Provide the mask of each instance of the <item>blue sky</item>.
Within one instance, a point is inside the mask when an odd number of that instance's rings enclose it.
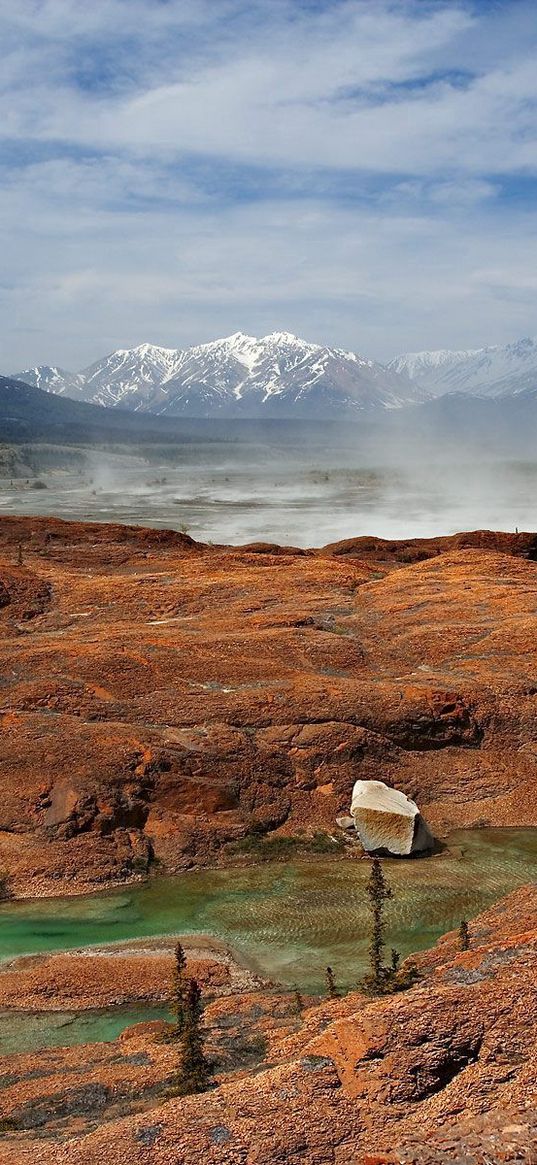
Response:
[[[77,0],[0,0],[3,67],[0,82],[0,368],[7,373],[43,361],[78,369],[110,349],[146,341],[177,347],[241,330],[260,335],[281,329],[381,358],[425,347],[474,347],[536,333],[537,225],[535,210],[537,171],[537,12],[533,3],[402,0],[98,0],[84,6]]]

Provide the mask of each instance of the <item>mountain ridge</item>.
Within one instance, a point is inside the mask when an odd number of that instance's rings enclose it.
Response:
[[[90,403],[170,416],[293,416],[320,419],[334,415],[351,415],[374,408],[393,409],[427,399],[421,388],[376,362],[356,353],[305,341],[288,332],[276,332],[260,338],[237,332],[228,337],[184,349],[171,349],[145,343],[130,349],[118,349],[79,372],[68,372],[57,367],[43,365],[17,373],[16,379],[54,393]]]
[[[496,345],[464,351],[436,350],[406,353],[389,362],[387,366],[392,372],[408,377],[411,383],[417,383],[432,396],[440,396],[456,392],[482,397],[499,398],[506,396],[514,396],[537,387],[537,338],[526,337],[504,346]]]
[[[287,418],[321,420],[354,416],[376,410],[397,410],[453,394],[488,399],[501,399],[537,391],[537,339],[527,337],[507,345],[464,350],[427,350],[402,354],[384,365],[353,351],[306,341],[288,332],[274,332],[260,338],[238,331],[229,336],[182,349],[143,343],[132,348],[119,348],[80,371],[72,372],[57,366],[40,365],[16,374],[16,379],[53,394],[96,405],[171,418]]]

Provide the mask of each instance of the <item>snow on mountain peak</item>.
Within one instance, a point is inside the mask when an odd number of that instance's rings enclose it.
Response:
[[[529,388],[537,388],[537,340],[527,337],[503,347],[497,345],[465,351],[453,351],[445,350],[411,353],[395,358],[387,367],[396,373],[406,375],[410,380],[418,383],[435,396],[456,392],[489,397],[515,395]]]
[[[239,331],[216,342],[217,343],[226,343],[231,346],[241,346],[246,343],[247,344],[258,343],[257,338],[248,334],[243,333]]]
[[[441,368],[447,365],[452,365],[463,362],[478,354],[482,350],[467,350],[455,351],[437,350],[412,352],[396,357],[388,363],[388,367],[399,373],[405,373],[411,379],[417,379],[425,370]]]
[[[149,355],[154,356],[162,355],[167,356],[174,356],[178,353],[176,349],[169,348],[151,344],[146,342],[130,350],[131,353],[136,353],[143,356]]]
[[[320,346],[311,344],[288,332],[273,332],[261,338],[259,344],[270,344],[296,346],[304,348],[316,348]]]
[[[78,374],[62,374],[60,370],[45,370],[39,381],[41,387],[56,393],[63,392],[94,403],[170,415],[211,416],[217,415],[330,417],[376,407],[392,408],[420,397],[421,390],[400,389],[395,377],[380,365],[344,351],[310,343],[288,332],[276,331],[259,338],[238,331],[227,337],[185,349],[170,349],[144,343],[129,349],[117,349]],[[35,370],[26,379],[35,384]]]
[[[523,358],[529,358],[537,356],[537,338],[525,337],[506,346],[505,352],[513,356]]]
[[[499,397],[537,389],[537,340],[527,337],[508,345],[461,351],[437,350],[416,352],[397,357],[385,366],[349,351],[308,342],[289,332],[276,331],[260,338],[240,332],[186,349],[163,348],[146,342],[129,349],[117,349],[81,372],[72,374],[58,367],[40,366],[18,374],[18,378],[45,390],[94,403],[175,416],[294,416],[307,418],[356,415],[361,410],[373,408],[399,408],[407,404],[454,393]]]
[[[84,378],[82,374],[73,373],[56,366],[40,365],[13,375],[14,378],[36,387],[61,395],[76,397],[84,384]]]

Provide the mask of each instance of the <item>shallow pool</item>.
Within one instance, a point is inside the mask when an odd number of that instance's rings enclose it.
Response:
[[[0,1048],[3,1056],[15,1053],[34,1052],[40,1049],[59,1046],[63,1047],[98,1042],[112,1041],[126,1028],[142,1021],[171,1018],[169,1010],[163,1006],[141,1005],[137,1007],[118,1007],[100,1011],[19,1013],[0,1012]]]
[[[85,897],[26,901],[0,904],[0,958],[168,934],[207,934],[219,936],[271,978],[309,990],[321,989],[326,965],[330,962],[342,987],[351,987],[364,970],[367,945],[368,914],[364,887],[371,867],[365,859],[333,860],[320,857],[310,861],[259,864],[251,867],[190,872],[174,877],[156,877],[145,884]],[[537,879],[537,830],[521,829],[459,831],[450,836],[448,852],[432,858],[409,861],[384,861],[384,870],[396,896],[386,907],[388,947],[396,946],[403,956],[432,944],[439,935],[471,917],[517,886]]]

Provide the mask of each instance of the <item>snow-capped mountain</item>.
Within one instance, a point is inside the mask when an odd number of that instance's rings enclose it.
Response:
[[[115,351],[80,372],[69,372],[58,367],[40,366],[17,374],[17,378],[47,391],[89,403],[167,416],[214,417],[292,417],[312,419],[351,416],[366,409],[394,409],[453,393],[495,398],[537,390],[537,339],[524,339],[512,344],[465,351],[426,351],[402,355],[385,366],[352,352],[307,342],[289,333],[275,332],[260,339],[240,333],[183,350],[146,344]]]
[[[18,374],[17,379],[49,392],[59,395],[66,395],[75,398],[84,385],[84,378],[81,374],[71,373],[61,368],[41,365],[32,369],[28,369]]]
[[[18,373],[16,378],[58,394],[62,394],[91,403],[171,416],[307,417],[311,419],[349,414],[372,408],[397,408],[426,398],[419,385],[408,378],[354,353],[306,342],[288,333],[273,333],[260,339],[239,333],[229,337],[186,349],[170,349],[144,344],[132,349],[117,350],[79,373],[68,373],[56,368],[41,367]]]
[[[395,358],[386,366],[395,374],[407,377],[410,382],[419,384],[431,395],[438,396],[456,392],[485,397],[498,397],[514,395],[537,388],[537,339],[527,338],[505,346],[494,346],[468,351],[452,351],[446,350],[411,353]]]

